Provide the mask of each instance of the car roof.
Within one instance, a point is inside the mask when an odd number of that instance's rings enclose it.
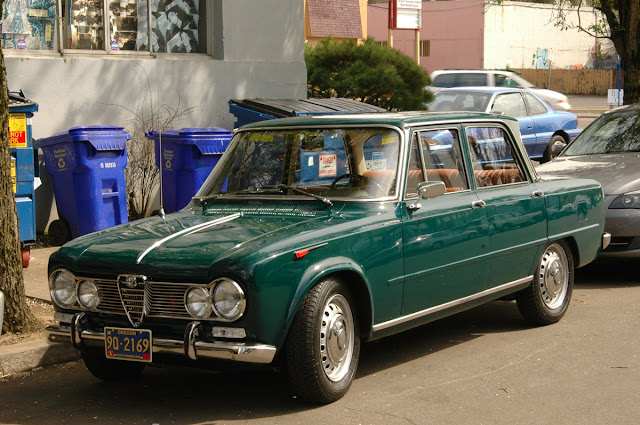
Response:
[[[437,70],[432,72],[431,75],[433,77],[441,74],[454,73],[479,73],[490,74],[488,73],[495,74],[504,74],[519,75],[515,71],[491,69],[489,70],[477,69],[444,69],[442,70]]]
[[[282,127],[304,126],[308,127],[319,126],[351,126],[364,125],[369,126],[373,125],[392,126],[403,128],[423,124],[470,122],[472,121],[517,122],[515,118],[508,117],[496,114],[477,112],[462,112],[458,111],[446,112],[408,111],[403,112],[361,113],[335,114],[321,114],[261,121],[245,125],[239,130],[247,130],[261,128],[268,129]]]
[[[443,93],[452,92],[461,93],[459,92],[478,93],[487,93],[494,94],[492,93],[515,92],[522,92],[531,93],[529,90],[521,88],[499,87],[485,86],[481,86],[476,87],[472,86],[462,86],[460,87],[452,87],[444,88],[433,94],[437,95]]]

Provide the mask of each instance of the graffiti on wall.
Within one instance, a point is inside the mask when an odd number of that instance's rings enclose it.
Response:
[[[551,60],[553,60],[553,49],[541,48],[537,48],[535,53],[533,55],[533,59],[532,64],[533,68],[538,69],[549,69]]]

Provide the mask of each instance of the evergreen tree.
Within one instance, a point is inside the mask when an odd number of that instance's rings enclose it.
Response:
[[[362,44],[358,44],[353,40],[344,40],[338,41],[333,38],[328,38],[321,41],[315,46],[305,46],[305,59],[307,67],[308,93],[309,98],[321,98],[338,97],[354,99],[390,110],[426,110],[425,104],[433,100],[433,94],[425,87],[431,84],[430,76],[414,60],[397,50],[379,44],[370,37]]]

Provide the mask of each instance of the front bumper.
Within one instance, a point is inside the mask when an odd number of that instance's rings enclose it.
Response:
[[[157,338],[152,338],[153,354],[184,356],[192,360],[205,359],[220,359],[251,363],[268,364],[272,362],[276,352],[276,348],[270,345],[253,343],[243,343],[220,341],[211,343],[202,340],[200,321],[189,322],[185,330],[184,340],[180,340]],[[46,329],[50,340],[56,342],[71,342],[77,349],[81,350],[86,346],[104,346],[105,333],[87,329],[84,313],[79,313],[74,315],[70,325],[50,325]]]

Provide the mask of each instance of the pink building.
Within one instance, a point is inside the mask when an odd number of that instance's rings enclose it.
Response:
[[[420,43],[420,65],[429,72],[447,68],[473,68],[482,69],[484,62],[484,0],[459,0],[457,1],[434,1],[422,3],[422,28],[419,33]],[[368,5],[368,35],[378,41],[387,43],[388,37],[388,3]],[[415,30],[393,30],[393,46],[411,57],[415,57]]]

